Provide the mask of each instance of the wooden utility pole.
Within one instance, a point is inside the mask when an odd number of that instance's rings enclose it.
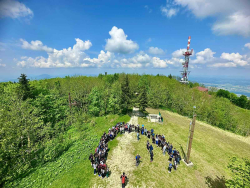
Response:
[[[190,133],[189,141],[187,155],[186,162],[188,165],[190,161],[189,161],[191,150],[193,137],[195,125],[196,115],[195,113],[193,116],[192,124],[191,128]]]

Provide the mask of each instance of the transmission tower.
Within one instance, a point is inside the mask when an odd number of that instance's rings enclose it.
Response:
[[[180,82],[183,83],[187,84],[188,82],[189,84],[188,80],[188,76],[190,72],[191,71],[188,71],[189,60],[189,56],[192,55],[193,52],[193,48],[191,51],[189,50],[190,46],[191,36],[189,36],[188,39],[187,51],[182,54],[185,56],[185,62],[182,63],[183,67],[183,70],[181,72],[182,77]]]

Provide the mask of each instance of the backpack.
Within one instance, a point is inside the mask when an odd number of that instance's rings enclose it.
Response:
[[[125,177],[127,176],[122,176],[122,183],[125,183]]]

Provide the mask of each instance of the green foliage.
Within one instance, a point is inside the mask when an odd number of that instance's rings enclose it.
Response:
[[[217,91],[216,96],[221,97],[227,98],[228,99],[234,104],[242,108],[249,109],[250,109],[250,102],[249,102],[250,100],[248,100],[247,96],[243,95],[242,94],[239,98],[237,95],[226,90],[221,89]]]
[[[147,96],[148,88],[148,81],[146,75],[143,75],[140,79],[138,84],[139,98],[139,107],[141,111],[144,111],[146,109],[148,102]]]
[[[126,74],[123,78],[121,85],[121,92],[122,90],[121,99],[121,103],[122,101],[121,105],[123,109],[124,112],[126,113],[129,107],[131,98],[130,97],[131,93],[130,92],[129,81],[128,74]]]
[[[246,108],[247,106],[248,99],[247,98],[245,95],[241,95],[238,99],[237,102],[238,106],[242,108]]]
[[[100,88],[94,87],[91,92],[88,96],[89,106],[88,105],[89,111],[89,112],[91,115],[98,116],[100,114],[102,105],[102,96],[100,96],[104,93],[99,89]]]
[[[227,187],[237,188],[238,186],[239,188],[241,187],[245,188],[250,187],[250,160],[246,158],[240,159],[236,158],[238,157],[233,157],[230,162],[228,166],[228,167],[231,171],[234,177],[226,182]]]
[[[190,88],[192,88],[200,86],[200,84],[196,82],[191,82],[191,80],[188,84]]]
[[[216,95],[219,97],[223,97],[229,99],[230,99],[230,92],[226,90],[220,89],[218,90]]]
[[[113,75],[100,75],[96,77],[77,76],[71,77],[29,81],[26,75],[20,76],[20,83],[0,83],[0,171],[1,175],[0,184],[14,180],[24,176],[37,166],[45,164],[54,160],[63,154],[73,143],[71,138],[65,137],[65,133],[73,127],[81,133],[80,139],[86,138],[85,133],[88,129],[87,125],[95,128],[98,123],[89,119],[93,116],[100,116],[104,115],[125,113],[133,106],[139,106],[142,111],[147,107],[159,108],[160,107],[165,108],[185,116],[191,117],[193,113],[193,106],[196,106],[197,118],[218,127],[243,135],[250,135],[250,111],[238,107],[232,104],[236,102],[245,108],[250,109],[250,102],[246,100],[246,96],[238,97],[231,93],[228,98],[212,96],[191,88],[195,86],[195,84],[186,85],[180,84],[173,75],[172,79],[162,75],[154,76],[150,75],[126,74],[115,74]],[[69,92],[72,99],[72,107],[70,112],[68,97]]]
[[[19,85],[18,92],[22,99],[22,100],[26,100],[27,98],[31,97],[31,90],[29,82],[29,79],[26,78],[28,77],[24,74],[20,74],[22,75],[18,78],[19,80]]]

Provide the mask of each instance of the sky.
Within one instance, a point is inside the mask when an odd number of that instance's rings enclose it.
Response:
[[[134,1],[124,0],[108,0],[104,1],[90,0],[75,1],[53,0],[36,1],[26,0],[0,0],[0,81],[15,79],[22,73],[32,76],[47,74],[53,76],[76,75],[97,75],[104,72],[113,73],[120,72],[146,74],[167,74],[179,75],[184,61],[183,53],[187,48],[188,37],[191,36],[190,49],[193,49],[193,54],[190,58],[189,68],[191,72],[189,77],[207,77],[250,78],[250,0],[244,0],[166,0],[138,0]]]

